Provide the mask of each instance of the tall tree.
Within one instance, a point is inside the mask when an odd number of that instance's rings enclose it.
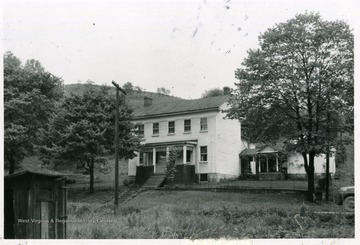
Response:
[[[86,88],[83,94],[72,94],[66,98],[46,131],[43,131],[44,144],[40,151],[42,160],[46,163],[67,160],[73,160],[78,161],[81,165],[90,175],[90,192],[94,192],[94,171],[96,158],[102,156],[110,154],[114,152],[115,122],[115,99],[108,94],[109,88],[103,87],[99,90],[91,86]],[[132,110],[125,102],[125,100],[122,96],[120,107],[119,132],[120,143],[119,150],[121,158],[133,158],[135,155],[134,151],[137,149],[140,143],[140,138],[133,133],[135,126],[130,122]]]
[[[316,13],[297,14],[296,17],[269,29],[259,37],[260,48],[248,51],[248,55],[242,64],[243,68],[237,69],[235,73],[236,77],[239,81],[237,88],[231,99],[231,106],[228,116],[242,120],[246,127],[246,134],[254,141],[275,141],[281,136],[285,136],[291,140],[286,141],[286,148],[291,151],[295,151],[302,154],[308,179],[308,186],[309,200],[313,200],[314,186],[314,159],[316,155],[327,152],[328,146],[335,145],[337,132],[345,130],[351,131],[353,127],[352,119],[353,111],[353,73],[354,55],[353,51],[354,43],[353,35],[348,25],[342,21],[325,21]],[[342,117],[346,117],[346,120],[337,120]]]
[[[171,91],[170,90],[165,88],[166,87],[159,87],[161,88],[157,88],[157,93],[161,95],[170,95]]]
[[[14,173],[16,165],[20,163],[23,158],[27,155],[33,153],[34,147],[37,143],[39,130],[46,125],[52,112],[54,113],[55,105],[61,98],[63,94],[62,80],[48,72],[42,67],[39,61],[33,60],[28,60],[22,67],[20,60],[10,52],[4,53],[4,153],[6,162],[9,164],[9,174]]]
[[[212,89],[206,90],[202,95],[201,97],[203,98],[212,97],[224,95],[224,91],[222,89],[218,88],[214,88]]]
[[[134,85],[130,82],[126,82],[122,87],[126,92],[126,93],[130,94],[134,92],[135,90],[135,89]]]

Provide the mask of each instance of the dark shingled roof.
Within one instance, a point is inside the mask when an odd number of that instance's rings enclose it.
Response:
[[[192,100],[181,100],[174,102],[155,104],[147,107],[143,107],[135,110],[133,114],[135,119],[162,116],[174,114],[184,114],[188,113],[205,111],[218,110],[221,105],[229,100],[229,94],[224,96],[220,96],[204,98]]]

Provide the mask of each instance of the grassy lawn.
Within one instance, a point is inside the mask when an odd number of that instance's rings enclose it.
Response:
[[[118,208],[116,216],[114,213],[112,196],[114,192],[104,191],[90,195],[77,192],[69,194],[68,210],[69,214],[68,230],[67,237],[74,239],[125,239],[172,238],[181,239],[230,238],[236,239],[245,238],[354,238],[354,216],[343,213],[341,207],[330,203],[307,203],[301,195],[276,193],[230,193],[198,191],[149,191],[143,192],[130,201]],[[337,212],[334,214],[319,214],[318,211],[326,211]]]

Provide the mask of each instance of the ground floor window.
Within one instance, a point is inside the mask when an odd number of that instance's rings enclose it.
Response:
[[[200,181],[208,181],[208,174],[200,174]]]
[[[200,156],[201,154],[200,159],[200,161],[203,162],[207,162],[208,160],[208,153],[207,146],[201,146],[200,149]]]

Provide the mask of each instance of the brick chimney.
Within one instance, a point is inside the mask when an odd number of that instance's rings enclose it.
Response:
[[[144,107],[147,107],[152,105],[153,99],[149,97],[145,96],[144,97]]]
[[[226,86],[224,88],[223,86],[223,91],[224,95],[230,95],[230,87]]]

